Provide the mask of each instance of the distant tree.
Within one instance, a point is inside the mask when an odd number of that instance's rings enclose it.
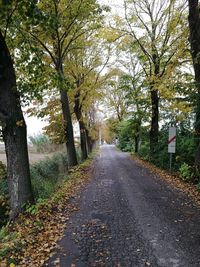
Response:
[[[73,82],[73,88],[70,93],[73,100],[73,109],[79,124],[80,132],[80,139],[82,155],[82,159],[85,160],[88,155],[88,150],[87,144],[88,140],[89,128],[87,127],[88,121],[88,110],[91,110],[95,102],[101,98],[100,89],[105,82],[107,77],[101,75],[102,72],[106,67],[110,57],[110,48],[105,46],[103,53],[102,50],[103,43],[100,37],[96,37],[98,33],[97,31],[94,31],[94,35],[91,36],[91,33],[88,37],[86,34],[77,42],[81,42],[85,47],[80,50],[75,50],[68,54],[68,66],[66,69],[66,74],[70,79],[71,82]]]
[[[108,84],[105,91],[105,98],[108,105],[115,114],[119,122],[120,121],[121,121],[127,116],[128,112],[128,102],[126,96],[127,96],[127,92],[123,89],[121,88],[119,84],[120,76],[114,76],[108,83]]]

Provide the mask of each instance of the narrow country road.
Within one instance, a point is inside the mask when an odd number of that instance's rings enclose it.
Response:
[[[157,266],[170,267],[200,267],[200,211],[191,200],[183,193],[172,187],[166,182],[155,176],[151,172],[139,165],[131,159],[128,154],[120,152],[113,146],[104,145],[101,149],[100,153],[95,162],[93,177],[79,198],[72,200],[79,203],[80,210],[73,215],[63,238],[59,244],[59,248],[56,253],[45,266],[78,267],[96,266],[117,267]]]

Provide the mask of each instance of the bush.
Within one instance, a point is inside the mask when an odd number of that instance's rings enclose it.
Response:
[[[48,198],[55,190],[55,189],[62,179],[64,174],[67,172],[67,156],[64,154],[59,153],[59,154],[54,155],[52,158],[48,158],[33,165],[32,165],[30,169],[31,173],[31,178],[34,195],[34,197],[37,199],[35,200]]]
[[[133,128],[132,121],[130,120],[126,120],[128,121],[123,121],[119,123],[118,128],[118,141],[119,139],[118,147],[123,151],[127,152],[131,152],[133,149],[133,137],[132,139],[133,133]]]
[[[55,190],[61,181],[63,177],[67,171],[67,155],[60,153],[59,154],[55,154],[52,158],[48,158],[35,164],[30,167],[31,176],[31,180],[33,189],[34,196],[37,202],[40,199],[45,199],[51,196],[51,195]],[[4,164],[0,164],[0,171],[1,175],[0,180],[0,227],[6,223],[9,217],[9,206],[8,189],[8,185],[6,177],[6,168]]]
[[[193,168],[186,163],[183,163],[180,168],[179,170],[180,170],[181,179],[185,181],[189,181],[187,182],[191,181],[190,182],[194,180],[195,176],[195,174],[192,169]]]
[[[199,192],[200,190],[200,181],[196,186],[196,187],[198,190]]]

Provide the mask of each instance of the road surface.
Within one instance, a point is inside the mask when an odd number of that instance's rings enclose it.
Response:
[[[169,267],[200,267],[200,210],[185,194],[174,188],[164,181],[131,159],[128,154],[120,152],[113,146],[106,145],[101,148],[100,155],[96,158],[94,166],[93,178],[79,197],[73,200],[78,203],[80,210],[73,215],[57,250],[55,255],[47,262],[46,266],[77,267],[97,266],[116,267],[158,266]]]

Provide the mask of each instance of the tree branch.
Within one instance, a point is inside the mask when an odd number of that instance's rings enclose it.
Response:
[[[28,32],[38,43],[42,46],[49,55],[51,58],[55,66],[57,66],[57,62],[55,58],[51,52],[41,39],[37,37],[37,36],[30,32]]]
[[[6,21],[6,24],[4,33],[3,37],[4,35],[4,38],[6,38],[7,32],[9,25],[10,22],[13,15],[17,8],[18,4],[18,3],[17,1],[15,6],[9,15]]]

